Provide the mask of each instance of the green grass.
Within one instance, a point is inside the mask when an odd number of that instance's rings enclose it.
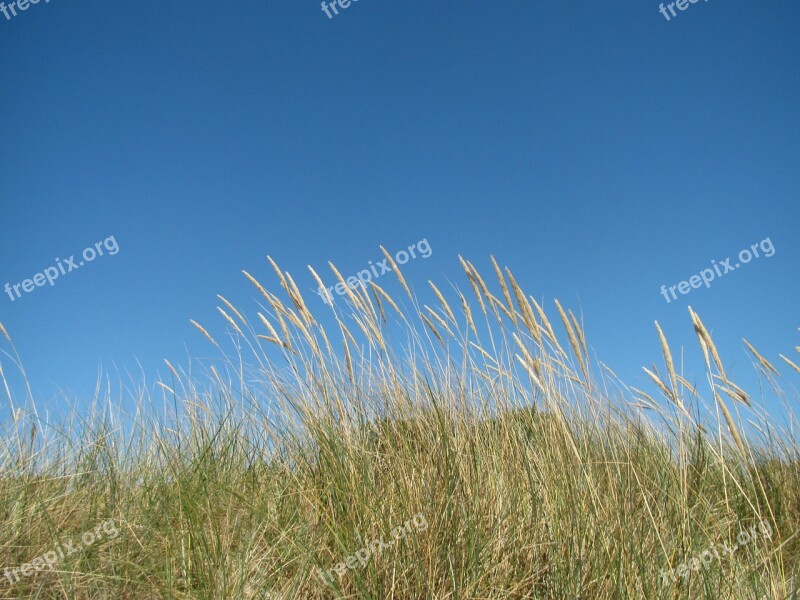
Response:
[[[558,335],[542,309],[519,289],[509,271],[500,272],[496,296],[470,263],[463,262],[472,294],[454,296],[460,309],[420,307],[411,295],[402,310],[376,286],[351,294],[346,309],[336,308],[337,327],[326,332],[315,320],[290,278],[276,268],[286,301],[260,287],[268,310],[251,320],[221,299],[233,350],[226,351],[202,328],[222,357],[188,373],[171,367],[156,391],[99,392],[90,410],[43,414],[30,395],[6,397],[16,417],[5,426],[0,449],[0,568],[16,568],[113,518],[118,535],[101,538],[53,565],[12,583],[0,574],[1,598],[167,598],[628,599],[751,599],[791,597],[797,564],[800,517],[800,473],[792,407],[798,398],[771,362],[753,352],[753,363],[764,383],[789,411],[792,428],[781,428],[726,375],[705,326],[693,312],[688,320],[704,350],[707,390],[695,390],[673,367],[667,340],[653,333],[663,347],[663,373],[649,366],[655,384],[650,391],[630,389],[591,356],[582,329],[572,313],[556,306],[564,336]],[[772,529],[674,582],[663,582],[660,574],[723,544],[732,547],[741,531],[763,522]],[[324,584],[315,573],[331,569],[407,522],[402,538]],[[8,335],[2,376],[8,392],[25,377]],[[121,410],[122,399],[135,400],[135,410]],[[799,368],[784,358],[791,379]]]

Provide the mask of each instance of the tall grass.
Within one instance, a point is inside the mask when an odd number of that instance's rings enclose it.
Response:
[[[347,302],[325,307],[333,327],[323,328],[291,277],[272,262],[281,296],[244,273],[263,298],[254,318],[220,296],[220,312],[229,336],[223,345],[201,324],[192,322],[220,357],[182,370],[169,363],[155,393],[142,388],[124,391],[136,408],[124,411],[122,398],[99,386],[90,410],[53,415],[38,409],[25,383],[23,366],[6,331],[2,379],[13,419],[5,425],[0,450],[0,568],[16,568],[113,518],[120,535],[96,542],[29,576],[0,576],[2,598],[326,598],[469,599],[785,598],[793,594],[798,552],[800,474],[792,408],[797,394],[784,392],[778,368],[748,343],[759,376],[792,416],[790,428],[778,427],[749,394],[728,377],[709,331],[696,313],[688,313],[705,361],[705,389],[697,389],[675,367],[669,342],[656,324],[663,365],[645,368],[654,386],[648,391],[628,387],[592,356],[579,319],[557,302],[551,315],[493,260],[495,284],[488,283],[471,263],[462,259],[468,291],[447,294],[431,283],[435,306],[420,305],[388,253],[405,295],[394,298],[374,283],[347,292]],[[722,544],[732,547],[741,531],[766,523],[773,535],[755,535],[735,551],[669,579],[663,574]],[[426,530],[408,529],[403,538],[345,569],[346,559],[416,516],[424,515]],[[780,368],[800,371],[790,356]]]

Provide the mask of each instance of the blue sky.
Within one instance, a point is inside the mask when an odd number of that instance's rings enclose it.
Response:
[[[360,0],[330,20],[316,1],[154,2],[119,3],[49,0],[0,22],[0,285],[17,283],[113,235],[120,249],[15,300],[0,294],[0,318],[14,338],[40,403],[58,409],[61,391],[78,404],[89,402],[99,368],[152,382],[165,357],[176,363],[213,352],[188,322],[195,318],[220,338],[225,327],[215,308],[219,292],[254,317],[256,292],[239,272],[244,268],[275,289],[275,278],[264,257],[270,254],[307,289],[314,285],[304,266],[322,271],[330,259],[349,275],[379,259],[379,243],[394,251],[426,238],[433,252],[429,259],[412,261],[403,269],[411,286],[422,291],[428,279],[467,286],[456,257],[462,254],[488,273],[490,254],[511,268],[524,288],[551,306],[554,297],[583,314],[589,341],[602,358],[633,385],[645,386],[640,367],[661,361],[653,320],[659,320],[673,344],[690,347],[689,373],[699,374],[696,346],[686,308],[691,303],[711,329],[734,376],[751,372],[740,339],[745,336],[772,359],[800,344],[798,299],[800,155],[800,6],[791,2],[698,2],[667,22],[655,2],[433,2]],[[659,291],[769,236],[776,251],[668,304]]]

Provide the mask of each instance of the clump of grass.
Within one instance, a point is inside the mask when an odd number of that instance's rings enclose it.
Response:
[[[219,352],[219,359],[187,372],[166,361],[168,376],[158,382],[161,399],[144,390],[129,390],[139,403],[131,415],[100,388],[90,410],[42,417],[30,393],[20,400],[11,393],[9,365],[25,376],[7,331],[0,327],[8,346],[1,374],[13,419],[5,425],[0,448],[0,565],[14,569],[113,518],[120,535],[84,547],[30,576],[0,577],[3,598],[343,598],[452,599],[783,598],[793,593],[798,554],[796,533],[800,519],[800,474],[796,433],[777,426],[726,372],[708,329],[693,310],[688,315],[703,353],[710,403],[675,367],[667,337],[656,323],[665,374],[653,365],[644,370],[655,386],[651,392],[625,386],[608,367],[593,359],[580,321],[556,301],[557,321],[551,322],[541,304],[523,292],[511,272],[492,261],[499,291],[496,295],[471,262],[461,259],[470,289],[450,299],[432,282],[434,306],[420,304],[394,264],[405,298],[394,298],[376,283],[347,290],[346,305],[325,307],[334,326],[325,328],[307,305],[293,278],[269,259],[282,291],[276,294],[245,272],[264,300],[254,320],[220,296],[222,316],[234,350],[227,355],[207,327],[191,321]],[[719,544],[733,545],[739,532],[762,522],[773,531],[698,569],[671,579],[662,575]],[[347,558],[420,513],[428,524],[358,564],[335,570]],[[777,368],[747,342],[759,372],[776,396],[789,404]],[[722,419],[700,418],[713,408]],[[318,574],[333,569],[333,577],[323,580]]]

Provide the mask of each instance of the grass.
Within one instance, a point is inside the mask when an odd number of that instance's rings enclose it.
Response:
[[[128,410],[100,387],[90,410],[41,415],[29,391],[19,398],[9,390],[26,377],[9,335],[0,327],[6,346],[2,377],[13,420],[5,425],[0,448],[0,566],[13,570],[93,531],[98,537],[48,567],[0,577],[0,598],[149,598],[650,599],[789,598],[798,568],[800,473],[792,405],[798,398],[773,364],[747,344],[764,385],[785,405],[793,426],[782,429],[727,375],[707,328],[691,309],[686,323],[695,329],[705,362],[705,390],[696,389],[675,368],[669,343],[657,325],[664,367],[647,367],[653,390],[629,388],[591,354],[578,318],[556,302],[556,321],[495,262],[496,294],[469,261],[463,261],[469,295],[453,290],[455,311],[432,283],[436,307],[420,306],[388,253],[406,297],[392,298],[376,284],[347,292],[347,305],[325,308],[335,326],[326,331],[313,315],[290,275],[273,264],[284,300],[246,273],[263,297],[262,308],[252,320],[220,296],[231,349],[225,352],[205,327],[193,322],[221,356],[186,372],[168,364],[156,393],[143,389],[126,390],[136,407]],[[782,357],[792,377],[800,371],[791,358]],[[98,527],[111,519],[116,536]],[[706,561],[692,570],[694,556]]]

